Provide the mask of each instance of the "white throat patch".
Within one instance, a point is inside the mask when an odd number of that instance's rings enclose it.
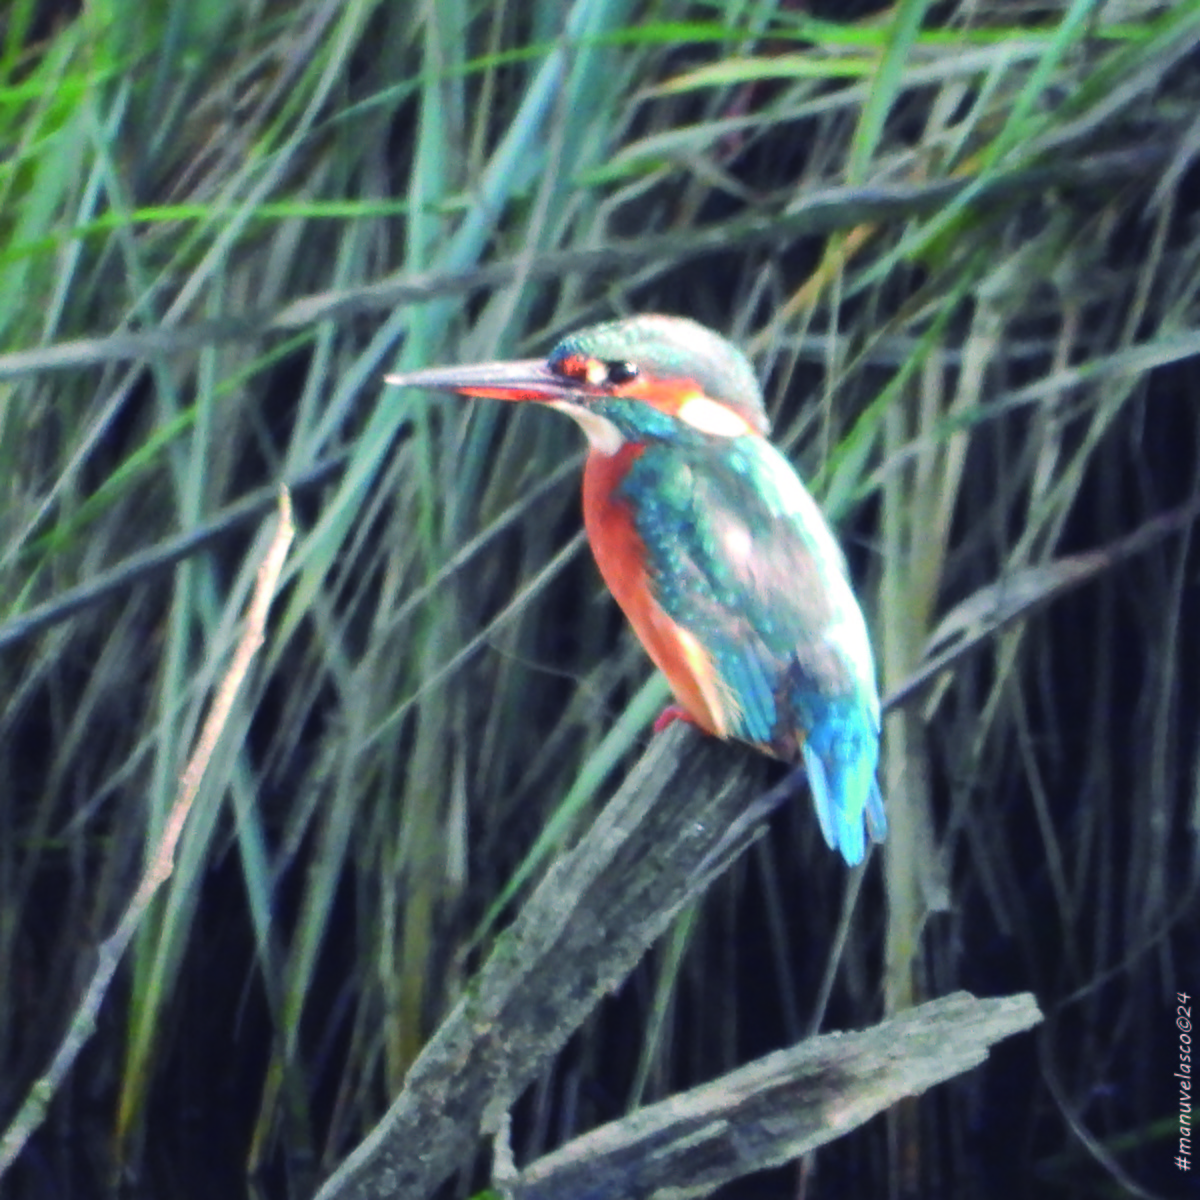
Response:
[[[547,406],[570,416],[584,431],[592,448],[598,452],[610,456],[616,453],[625,444],[625,439],[615,424],[592,410],[568,401],[555,400],[546,402]]]

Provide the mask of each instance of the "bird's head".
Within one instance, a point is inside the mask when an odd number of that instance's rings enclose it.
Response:
[[[767,434],[769,425],[759,385],[747,357],[728,341],[695,321],[671,316],[647,315],[590,326],[563,338],[546,359],[502,362],[423,370],[387,378],[390,383],[504,400],[541,402],[573,417],[584,429],[594,450],[610,455],[627,442],[672,441],[694,436],[727,437]]]

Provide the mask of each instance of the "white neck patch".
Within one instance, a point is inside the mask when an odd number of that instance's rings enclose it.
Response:
[[[682,403],[677,414],[678,418],[697,430],[717,437],[730,438],[742,436],[753,431],[744,418],[732,410],[702,395],[693,395]]]

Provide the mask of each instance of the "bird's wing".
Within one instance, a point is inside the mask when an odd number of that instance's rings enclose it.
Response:
[[[655,598],[670,618],[698,639],[711,658],[731,710],[731,735],[768,746],[775,738],[780,688],[828,696],[848,695],[864,687],[874,694],[874,674],[862,616],[847,582],[841,553],[821,514],[785,459],[765,440],[745,438],[724,446],[720,457],[675,446],[650,445],[636,461],[621,489],[634,498],[635,527],[646,546],[650,582]]]
[[[824,838],[853,864],[863,857],[863,817],[874,840],[882,840],[887,826],[875,777],[880,717],[872,655],[863,616],[848,582],[842,553],[816,505],[784,457],[763,439],[745,437],[717,446],[648,445],[635,461],[620,488],[628,497],[636,529],[645,546],[648,580],[655,600],[669,618],[698,642],[711,662],[727,735],[756,745],[789,762],[804,762]]]
[[[636,460],[620,489],[629,496],[636,529],[646,548],[647,573],[654,599],[672,621],[693,636],[711,660],[727,735],[755,744],[786,761],[805,763],[825,840],[854,864],[863,857],[863,816],[874,839],[881,840],[887,827],[875,778],[880,716],[873,662],[865,624],[847,578],[844,559],[821,513],[786,460],[765,440],[746,437],[713,449],[651,444]]]

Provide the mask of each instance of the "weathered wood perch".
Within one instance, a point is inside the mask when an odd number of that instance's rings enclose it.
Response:
[[[608,1200],[669,1195],[674,1200],[703,1195],[743,1175],[786,1163],[858,1126],[897,1101],[981,1064],[991,1044],[1037,1023],[1042,1018],[1031,994],[979,1001],[965,992],[931,1002],[863,1032],[825,1035],[769,1055],[712,1082],[592,1131],[537,1161],[504,1186],[512,1200]]]
[[[316,1200],[426,1200],[451,1173],[474,1160],[481,1135],[495,1131],[512,1104],[542,1072],[603,996],[618,987],[666,926],[755,835],[756,820],[747,820],[748,801],[762,794],[761,762],[739,750],[675,726],[653,744],[574,849],[559,859],[533,893],[480,972],[411,1068],[403,1090],[377,1126],[322,1186]],[[641,1188],[629,1190],[637,1139],[651,1136],[658,1151],[677,1147],[675,1188],[691,1173],[695,1191],[709,1190],[715,1163],[738,1174],[777,1163],[834,1137],[900,1098],[980,1062],[990,1042],[1036,1022],[1038,1011],[1029,997],[994,1002],[953,996],[864,1033],[823,1037],[742,1069],[731,1076],[581,1139],[529,1168],[513,1186],[519,1196],[581,1195],[580,1169],[593,1184],[602,1170],[623,1175],[622,1194],[650,1194]]]

